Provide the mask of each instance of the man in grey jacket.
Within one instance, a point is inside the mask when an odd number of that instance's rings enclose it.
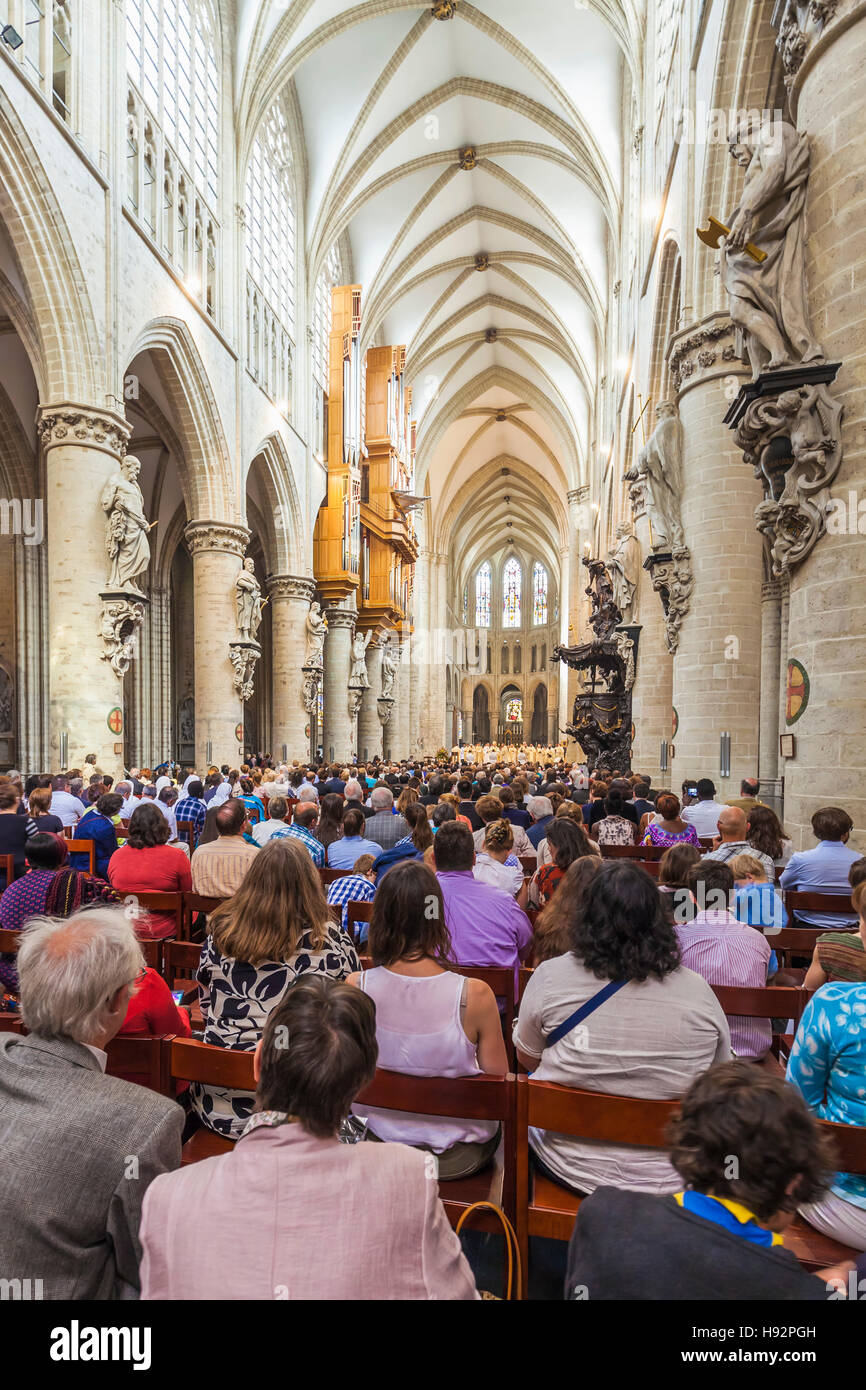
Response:
[[[136,981],[145,963],[132,925],[120,908],[93,909],[66,920],[36,919],[24,931],[18,957],[21,1004],[27,1035],[0,1034],[0,1149],[4,1160],[0,1174],[0,1279],[41,1281],[45,1299],[135,1299],[139,1294],[139,1225],[143,1196],[153,1177],[179,1167],[184,1113],[174,1101],[151,1090],[104,1074],[107,1045],[122,1026]]]

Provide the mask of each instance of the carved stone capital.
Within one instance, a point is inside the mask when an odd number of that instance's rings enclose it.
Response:
[[[777,11],[776,25],[777,31],[776,45],[781,57],[785,84],[789,91],[794,84],[805,59],[815,41],[821,36],[826,26],[835,18],[839,0],[784,0],[783,4]]]
[[[353,611],[339,608],[328,608],[324,613],[328,626],[329,630],[341,628],[348,629],[354,629],[357,616]]]
[[[702,323],[673,336],[668,355],[668,361],[674,386],[679,394],[710,379],[747,374],[745,367],[737,355],[734,337],[734,327],[727,314],[714,314]]]
[[[256,664],[261,656],[261,648],[257,642],[240,641],[229,643],[229,658],[234,669],[233,686],[240,696],[241,700],[245,702],[251,698],[254,692],[253,678]]]
[[[762,603],[773,602],[780,600],[781,596],[781,586],[778,580],[763,582],[761,591]]]
[[[107,591],[100,594],[102,605],[101,633],[104,649],[100,657],[109,663],[116,676],[121,679],[126,675],[136,652],[136,641],[139,630],[143,624],[149,602],[144,596],[117,591]]]
[[[112,412],[66,403],[56,405],[47,405],[40,408],[37,423],[37,433],[44,452],[56,446],[79,446],[97,449],[119,459],[124,456],[131,431],[125,420]]]
[[[198,554],[210,551],[231,554],[243,559],[251,533],[246,527],[223,522],[202,520],[190,522],[184,529],[184,534],[190,553],[194,557]]]
[[[678,647],[679,629],[690,607],[690,598],[694,583],[690,552],[684,548],[673,551],[651,553],[644,562],[643,568],[649,573],[653,589],[660,595],[665,618],[666,643],[670,653],[675,653]]]
[[[270,575],[265,582],[270,597],[273,601],[285,599],[302,601],[309,603],[313,598],[315,591],[315,581],[301,576],[285,575]]]

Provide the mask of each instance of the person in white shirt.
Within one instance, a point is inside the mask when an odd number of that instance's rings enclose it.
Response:
[[[76,797],[71,795],[68,789],[69,784],[66,778],[59,776],[53,779],[53,792],[48,814],[57,815],[64,826],[74,826],[85,813],[85,805]]]
[[[264,846],[274,834],[287,829],[286,817],[288,809],[288,805],[285,796],[273,795],[268,798],[267,806],[268,818],[260,821],[252,828],[252,836],[257,845]]]
[[[718,817],[727,807],[715,800],[715,787],[710,779],[704,778],[697,782],[697,802],[682,809],[681,818],[694,827],[699,839],[716,837],[718,830]]]
[[[116,792],[124,798],[120,814],[122,819],[129,820],[133,812],[140,803],[140,798],[134,796],[131,782],[123,781],[117,784]]]
[[[518,859],[513,853],[514,835],[511,823],[505,818],[487,824],[484,831],[483,848],[477,855],[473,871],[475,879],[501,889],[514,898],[524,889],[524,873]]]

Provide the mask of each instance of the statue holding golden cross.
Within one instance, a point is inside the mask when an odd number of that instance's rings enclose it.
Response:
[[[704,244],[713,249],[718,249],[721,238],[731,236],[731,229],[713,216],[709,216],[707,228],[697,228],[696,233],[698,237]],[[757,264],[763,263],[767,258],[767,253],[749,241],[744,244],[743,249]]]

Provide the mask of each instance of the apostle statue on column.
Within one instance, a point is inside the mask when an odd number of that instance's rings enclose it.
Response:
[[[382,693],[381,698],[391,698],[396,677],[397,665],[394,659],[389,641],[384,645],[382,661]]]
[[[812,330],[807,307],[805,272],[805,205],[810,163],[809,138],[787,122],[778,119],[742,120],[728,140],[730,154],[746,172],[742,195],[729,221],[730,233],[724,240],[724,279],[731,318],[741,337],[753,378],[788,366],[824,362],[826,357]],[[747,241],[755,244],[767,257],[759,263],[744,250]]]
[[[352,663],[349,680],[349,685],[358,688],[369,688],[369,681],[366,666],[366,655],[367,647],[372,637],[372,631],[366,633],[356,632],[352,645]]]
[[[634,601],[640,562],[640,549],[639,544],[629,524],[621,524],[616,530],[616,545],[608,554],[605,560],[605,565],[611,582],[615,602],[622,615],[622,621],[626,623],[632,621]]]
[[[652,550],[682,550],[685,544],[680,511],[680,500],[682,484],[682,428],[676,404],[671,401],[661,401],[656,407],[657,423],[649,439],[638,455],[637,463],[623,476],[643,490],[644,503],[651,530]]]
[[[112,590],[141,593],[134,581],[147,570],[150,560],[149,525],[144,514],[143,494],[138,483],[141,465],[136,457],[127,455],[105,485],[101,495],[101,505],[107,516],[106,551],[109,563],[108,587]]]
[[[238,628],[242,641],[255,642],[261,622],[262,606],[261,590],[255,575],[253,557],[246,557],[236,579],[236,604]]]
[[[324,641],[327,630],[327,622],[322,613],[318,602],[312,602],[306,621],[306,637],[307,647],[304,667],[321,670],[323,666],[323,655]]]

